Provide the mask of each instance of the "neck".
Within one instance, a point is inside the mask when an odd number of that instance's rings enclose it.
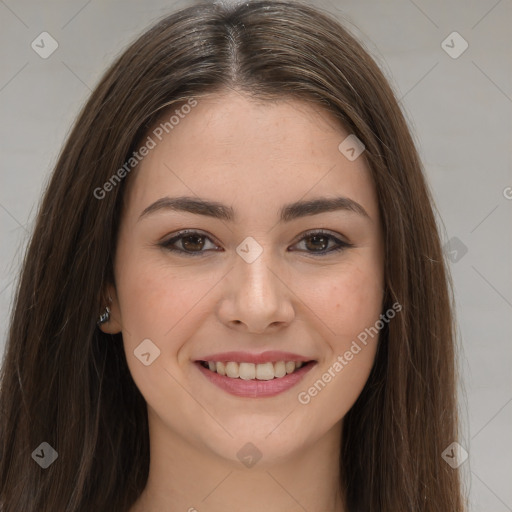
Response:
[[[222,458],[216,454],[204,451],[169,431],[157,418],[150,413],[149,419],[150,439],[150,466],[147,484],[141,496],[129,512],[155,512],[163,510],[170,512],[224,512],[228,510],[243,510],[247,512],[305,512],[345,512],[341,490],[339,468],[339,458],[341,438],[341,422],[315,442],[279,460],[275,460],[267,455],[250,467],[245,467],[242,463]]]

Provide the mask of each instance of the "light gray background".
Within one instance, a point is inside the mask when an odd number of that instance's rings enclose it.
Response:
[[[462,390],[460,404],[463,427],[462,443],[470,457],[463,465],[472,512],[512,512],[512,443],[510,434],[512,422],[512,321],[512,174],[511,170],[512,96],[512,0],[479,0],[443,2],[439,0],[396,0],[386,1],[327,0],[310,2],[339,16],[380,64],[396,92],[416,138],[438,209],[444,243],[456,236],[469,250],[456,262],[450,262],[455,287],[461,346]],[[107,66],[122,49],[156,19],[188,2],[117,0],[28,1],[0,0],[0,129],[1,161],[0,214],[0,294],[1,348],[3,352],[13,291],[22,252],[32,227],[40,195],[75,116]],[[31,49],[31,43],[42,31],[50,32],[60,46],[48,59],[43,59]],[[470,44],[466,51],[456,59],[449,56],[440,44],[455,30]],[[461,44],[447,40],[457,51]]]

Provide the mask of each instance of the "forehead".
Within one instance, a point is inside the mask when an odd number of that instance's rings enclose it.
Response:
[[[259,215],[266,213],[267,205],[276,211],[281,204],[321,196],[345,195],[361,203],[371,216],[376,218],[378,214],[374,185],[363,154],[351,162],[338,148],[350,134],[333,115],[315,103],[286,98],[274,101],[255,100],[237,92],[229,92],[197,98],[194,108],[181,110],[176,104],[148,134],[154,146],[143,159],[130,179],[127,202],[131,209],[140,213],[151,202],[165,196],[197,196],[233,205],[243,218],[245,207],[248,215],[258,212],[256,206],[265,211],[259,211]]]

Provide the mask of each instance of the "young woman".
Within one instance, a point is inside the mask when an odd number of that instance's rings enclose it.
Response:
[[[205,2],[169,15],[135,41],[108,70],[80,114],[59,159],[43,199],[18,286],[1,378],[1,420],[0,504],[2,512],[157,511],[460,512],[464,510],[458,470],[441,455],[458,437],[453,306],[431,199],[416,149],[392,91],[371,57],[335,19],[307,5],[288,1],[253,1],[229,8]]]

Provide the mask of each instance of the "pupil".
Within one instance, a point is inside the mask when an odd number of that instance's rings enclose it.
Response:
[[[326,237],[324,236],[315,235],[310,237],[310,240],[314,240],[318,241],[319,240],[323,240],[323,244],[322,245],[326,246]],[[326,248],[324,247],[320,249],[323,250]],[[313,246],[315,243],[314,241]],[[317,247],[318,249],[318,246]]]
[[[183,238],[182,242],[185,249],[188,250],[200,249],[203,247],[204,243],[199,242],[203,237],[200,235],[190,235]],[[311,248],[316,249],[325,250],[328,244],[327,237],[320,235],[309,236],[310,243],[312,241]]]
[[[192,242],[192,246],[190,246],[190,243],[187,243],[188,240],[193,239],[197,240],[203,238],[199,235],[190,235],[188,236],[183,238],[183,245],[185,249],[190,250],[197,249],[201,249],[203,244],[199,243],[196,243]],[[199,245],[199,247],[196,246]]]

